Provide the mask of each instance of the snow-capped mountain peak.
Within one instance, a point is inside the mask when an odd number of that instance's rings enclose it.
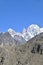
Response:
[[[31,25],[27,28],[27,32],[30,32],[32,34],[30,35],[34,35],[32,36],[36,35],[40,33],[40,27],[37,25],[31,24],[33,25]]]
[[[37,25],[35,24],[30,25],[27,29],[25,27],[22,32],[23,33],[17,32],[16,33],[13,29],[9,28],[8,31],[11,35],[14,39],[14,37],[15,35],[23,37],[26,41],[27,41],[37,35],[41,33],[42,31],[43,33],[43,28],[41,28]]]
[[[25,31],[25,29],[23,34],[24,36],[25,40],[27,41],[37,35],[41,33],[42,31],[43,33],[43,28],[41,28],[37,25],[35,24],[30,25],[27,29],[26,32]],[[25,33],[25,36],[24,34]]]
[[[13,38],[16,33],[13,29],[9,28],[8,31],[11,35]]]
[[[40,28],[37,24],[33,24],[28,27],[30,28]]]
[[[13,38],[16,34],[17,35],[22,36],[22,33],[16,32],[12,29],[10,28],[9,27],[8,31]]]
[[[23,38],[22,33],[16,32],[12,29],[10,29],[12,28],[8,29],[8,32],[16,42],[16,44],[22,44],[26,42],[27,41]]]

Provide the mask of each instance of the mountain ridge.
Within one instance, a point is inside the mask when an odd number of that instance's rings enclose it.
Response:
[[[37,35],[43,32],[43,28],[41,28],[37,25],[35,24],[33,24],[27,27],[29,28],[26,29],[24,28],[22,32],[23,33],[17,32],[16,33],[13,29],[9,28],[8,31],[11,35],[13,38],[16,34],[17,35],[21,36],[27,41]]]
[[[25,28],[23,29],[22,33],[19,32],[15,32],[13,29],[10,28],[10,29],[8,29],[8,31],[5,32],[4,33],[2,32],[2,33],[0,33],[0,44],[2,44],[2,45],[5,44],[5,45],[12,45],[12,44],[21,45],[21,44],[25,44],[28,41],[35,37],[36,35],[38,35],[43,32],[43,28],[40,28],[38,25],[34,25],[34,24],[31,25],[26,29]],[[2,44],[2,43],[4,43]]]
[[[43,33],[40,33],[40,34],[36,36],[27,42],[25,42],[27,43],[19,46],[18,46],[12,45],[14,46],[8,46],[10,45],[6,46],[5,45],[2,47],[0,47],[0,65],[43,65]]]

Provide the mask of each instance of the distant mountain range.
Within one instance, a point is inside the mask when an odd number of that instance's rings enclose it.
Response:
[[[6,32],[4,33],[0,33],[0,45],[2,42],[2,45],[0,47],[0,65],[43,65],[43,33],[41,33],[32,38],[24,44],[22,45],[16,45],[18,44],[19,44],[23,42],[24,42],[24,38],[22,36],[18,35],[14,35],[14,37],[10,36],[12,35],[8,33],[10,32]],[[13,45],[15,43],[17,44],[15,45]],[[4,45],[3,46],[3,44],[4,44]],[[6,46],[6,44],[7,44],[7,45]]]
[[[16,36],[21,36],[22,37],[27,41],[37,35],[43,32],[43,28],[41,28],[37,25],[33,24],[31,25],[26,29],[24,28],[22,32],[23,33],[15,32],[13,29],[9,28],[8,31],[13,38],[14,38],[16,34]]]
[[[24,28],[22,32],[23,33],[16,32],[12,29],[11,28],[7,29],[9,30],[7,31],[3,33],[4,32],[0,33],[0,44],[3,45],[3,44],[8,45],[17,44],[15,45],[20,45],[25,43],[32,38],[39,34],[43,32],[43,28],[41,28],[37,25],[33,24],[31,25],[26,29]]]

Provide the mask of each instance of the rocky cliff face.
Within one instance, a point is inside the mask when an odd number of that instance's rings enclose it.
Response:
[[[0,65],[43,65],[43,33],[39,34],[38,36],[36,36],[24,44],[19,46],[11,45],[13,46],[7,45],[5,45],[1,47],[0,45]]]
[[[12,44],[17,45],[19,45],[27,42],[25,40],[22,36],[19,36],[15,35],[14,38],[8,33],[10,32],[6,32],[4,33],[0,33],[0,45],[14,45]]]
[[[0,33],[0,44],[1,46],[6,45],[14,45],[12,44],[17,45],[21,45],[26,43],[26,42],[34,37],[39,34],[43,32],[43,28],[41,28],[37,25],[33,24],[31,25],[26,29],[24,28],[22,32],[23,33],[16,32],[12,29],[10,29],[12,28],[8,29],[8,31],[4,33]]]

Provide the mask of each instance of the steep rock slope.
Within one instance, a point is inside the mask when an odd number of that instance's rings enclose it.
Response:
[[[0,47],[0,65],[43,65],[43,33],[42,33],[38,35],[33,38],[26,43],[22,45],[18,46],[13,46],[15,45],[11,46],[6,46]]]
[[[15,35],[14,39],[9,33],[10,32],[6,32],[4,33],[0,33],[0,44],[1,46],[6,45],[14,45],[12,44],[17,45],[19,45],[27,42],[25,40],[24,38],[20,36],[20,37]]]

